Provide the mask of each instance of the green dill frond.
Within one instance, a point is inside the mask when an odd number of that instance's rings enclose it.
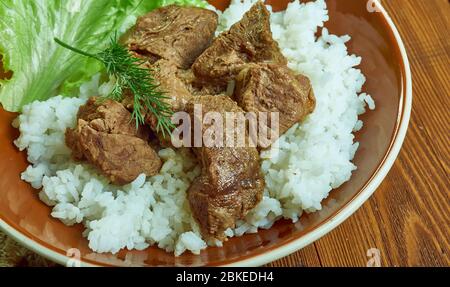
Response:
[[[62,46],[75,52],[101,61],[104,65],[108,75],[115,78],[116,82],[112,91],[107,97],[116,101],[123,101],[125,91],[130,91],[133,96],[133,107],[132,118],[136,123],[137,128],[141,125],[145,124],[146,114],[151,113],[157,120],[156,130],[162,133],[164,137],[172,132],[174,126],[171,120],[173,112],[169,104],[164,100],[168,98],[160,88],[152,74],[152,70],[143,67],[144,61],[131,55],[126,47],[119,43],[116,35],[111,38],[110,46],[102,52],[95,54],[91,54],[73,47],[55,38],[55,41]]]

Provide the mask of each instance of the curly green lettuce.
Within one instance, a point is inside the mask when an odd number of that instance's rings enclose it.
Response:
[[[50,0],[0,0],[0,54],[3,58],[4,70],[12,72],[12,78],[0,80],[0,103],[5,110],[17,112],[25,105],[37,100],[45,100],[55,95],[61,91],[68,91],[79,86],[93,75],[101,71],[101,64],[95,60],[84,57],[61,47],[53,41],[55,37],[83,50],[90,51],[102,51],[109,42],[110,37],[117,31],[123,33],[133,24],[137,17],[159,7],[170,4],[190,5],[206,7],[206,2],[199,0]]]
[[[142,1],[138,8],[137,13],[139,15],[141,15],[156,8],[166,6],[172,4],[174,4],[184,6],[192,6],[197,7],[206,8],[208,5],[207,1],[203,0],[140,0]]]

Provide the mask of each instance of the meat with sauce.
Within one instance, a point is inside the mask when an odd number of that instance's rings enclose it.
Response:
[[[263,196],[264,185],[264,179],[260,169],[260,158],[257,149],[247,144],[241,147],[217,146],[205,144],[201,147],[193,149],[202,165],[202,174],[194,180],[188,191],[189,202],[195,219],[199,222],[203,235],[207,238],[226,239],[224,232],[229,228],[234,228],[237,220],[241,219],[260,202]],[[191,100],[186,110],[194,117],[194,108],[196,104],[201,105],[203,115],[209,112],[218,112],[224,120],[226,112],[243,113],[242,109],[238,107],[236,103],[226,96],[197,96]],[[238,133],[234,133],[233,143],[237,144]],[[210,125],[202,125],[202,132],[210,128]],[[227,140],[224,135],[223,144]],[[227,135],[225,129],[222,134]]]
[[[170,5],[155,10],[138,19],[137,23],[131,36],[128,40],[128,45],[130,50],[148,58],[152,64],[160,59],[164,59],[172,61],[177,67],[185,69],[189,68],[195,60],[210,44],[215,34],[218,23],[218,19],[217,14],[212,11],[205,9],[190,7],[183,7],[174,5]]]
[[[199,223],[204,236],[210,238],[225,239],[224,233],[226,229],[234,227],[237,220],[242,218],[262,200],[264,185],[264,180],[260,170],[259,153],[255,147],[250,147],[247,141],[248,147],[217,147],[205,146],[192,148],[202,166],[202,174],[193,181],[188,191],[188,197],[194,217]],[[174,112],[184,111],[190,115],[193,123],[195,115],[194,110],[196,104],[201,105],[202,113],[213,112],[219,112],[224,119],[226,112],[244,113],[242,109],[229,97],[221,95],[217,96],[198,96],[190,94],[189,89],[177,75],[176,68],[167,61],[161,60],[156,63],[158,67],[154,74],[161,86],[166,91],[168,98],[166,102],[170,104]],[[152,115],[148,115],[147,120],[154,131],[156,127],[156,121]],[[159,133],[158,137],[162,145],[170,145],[170,141]],[[202,134],[210,126],[202,125]],[[232,139],[237,145],[237,138]],[[234,133],[235,138],[239,135]]]
[[[283,134],[295,124],[304,120],[306,116],[313,112],[315,108],[315,98],[310,81],[306,76],[296,74],[285,65],[271,64],[254,64],[248,66],[240,72],[236,79],[236,88],[234,94],[234,100],[247,112],[252,112],[256,113],[261,112],[274,112],[278,113],[279,123],[279,135]],[[265,148],[272,142],[265,142],[262,147]],[[267,128],[273,128],[268,120]]]
[[[141,174],[145,174],[151,176],[158,173],[162,164],[160,159],[154,149],[148,144],[149,136],[149,130],[145,128],[136,129],[135,123],[131,121],[131,114],[124,106],[117,102],[110,100],[103,100],[93,97],[84,105],[80,108],[77,118],[77,126],[73,129],[67,129],[66,134],[66,144],[72,151],[72,156],[79,161],[86,161],[93,165],[114,184],[123,185],[132,182]]]
[[[223,33],[215,39],[209,48],[197,58],[192,67],[195,76],[203,83],[208,83],[215,82],[225,87],[229,81],[233,80],[248,63],[275,63],[283,65],[287,65],[287,60],[282,54],[277,42],[273,40],[272,34],[270,28],[270,13],[262,2],[258,1],[244,16],[242,20],[232,26],[229,31]]]
[[[242,218],[261,201],[264,187],[264,180],[260,170],[259,153],[255,147],[204,147],[192,148],[202,166],[202,174],[194,180],[188,191],[188,197],[194,217],[199,223],[203,234],[206,237],[225,239],[224,232],[227,228],[234,227],[237,220]],[[203,113],[212,112],[218,112],[225,118],[225,112],[243,113],[244,111],[229,97],[221,95],[217,96],[211,96],[207,95],[199,96],[192,94],[180,75],[180,72],[170,61],[160,60],[153,65],[154,75],[161,87],[167,94],[166,102],[171,106],[174,112],[184,111],[188,113],[194,122],[194,108],[196,104],[201,105]],[[150,113],[147,117],[148,124],[156,132],[156,120]],[[170,141],[158,132],[158,137],[162,145],[170,146]],[[202,125],[202,134],[210,126]],[[235,133],[235,138],[239,135]]]

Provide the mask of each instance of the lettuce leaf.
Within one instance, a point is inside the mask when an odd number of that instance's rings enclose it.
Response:
[[[172,4],[182,5],[189,6],[193,6],[205,8],[208,4],[206,1],[202,0],[159,0],[158,3],[159,1],[158,7],[164,6]]]
[[[8,111],[20,111],[23,106],[36,100],[45,100],[55,95],[60,91],[68,92],[102,70],[101,64],[92,59],[84,57],[61,47],[53,41],[54,37],[83,50],[96,52],[104,49],[109,42],[110,37],[117,31],[124,32],[135,23],[136,17],[158,7],[173,3],[185,5],[207,6],[203,0],[30,0],[0,0],[0,54],[3,58],[4,70],[13,72],[12,78],[8,80],[0,80],[0,104]]]
[[[150,11],[156,8],[166,6],[172,4],[174,4],[184,6],[192,6],[197,7],[206,8],[208,5],[207,1],[203,0],[142,0],[141,4],[139,6],[136,14],[138,15],[142,15],[148,11]]]

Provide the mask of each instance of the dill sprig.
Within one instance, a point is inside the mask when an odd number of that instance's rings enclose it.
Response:
[[[106,49],[96,54],[92,54],[73,47],[56,38],[54,40],[60,45],[79,54],[95,59],[103,63],[106,69],[107,74],[117,80],[111,93],[107,97],[116,101],[121,101],[124,97],[124,91],[129,90],[133,96],[133,109],[132,118],[136,123],[136,128],[145,123],[145,114],[148,112],[152,113],[157,119],[157,125],[156,130],[162,133],[165,138],[166,132],[170,134],[174,127],[171,118],[173,112],[170,106],[164,99],[168,98],[163,91],[161,91],[159,86],[151,73],[152,69],[143,68],[142,65],[145,61],[131,55],[126,47],[118,43],[117,36],[111,38],[110,46]]]

